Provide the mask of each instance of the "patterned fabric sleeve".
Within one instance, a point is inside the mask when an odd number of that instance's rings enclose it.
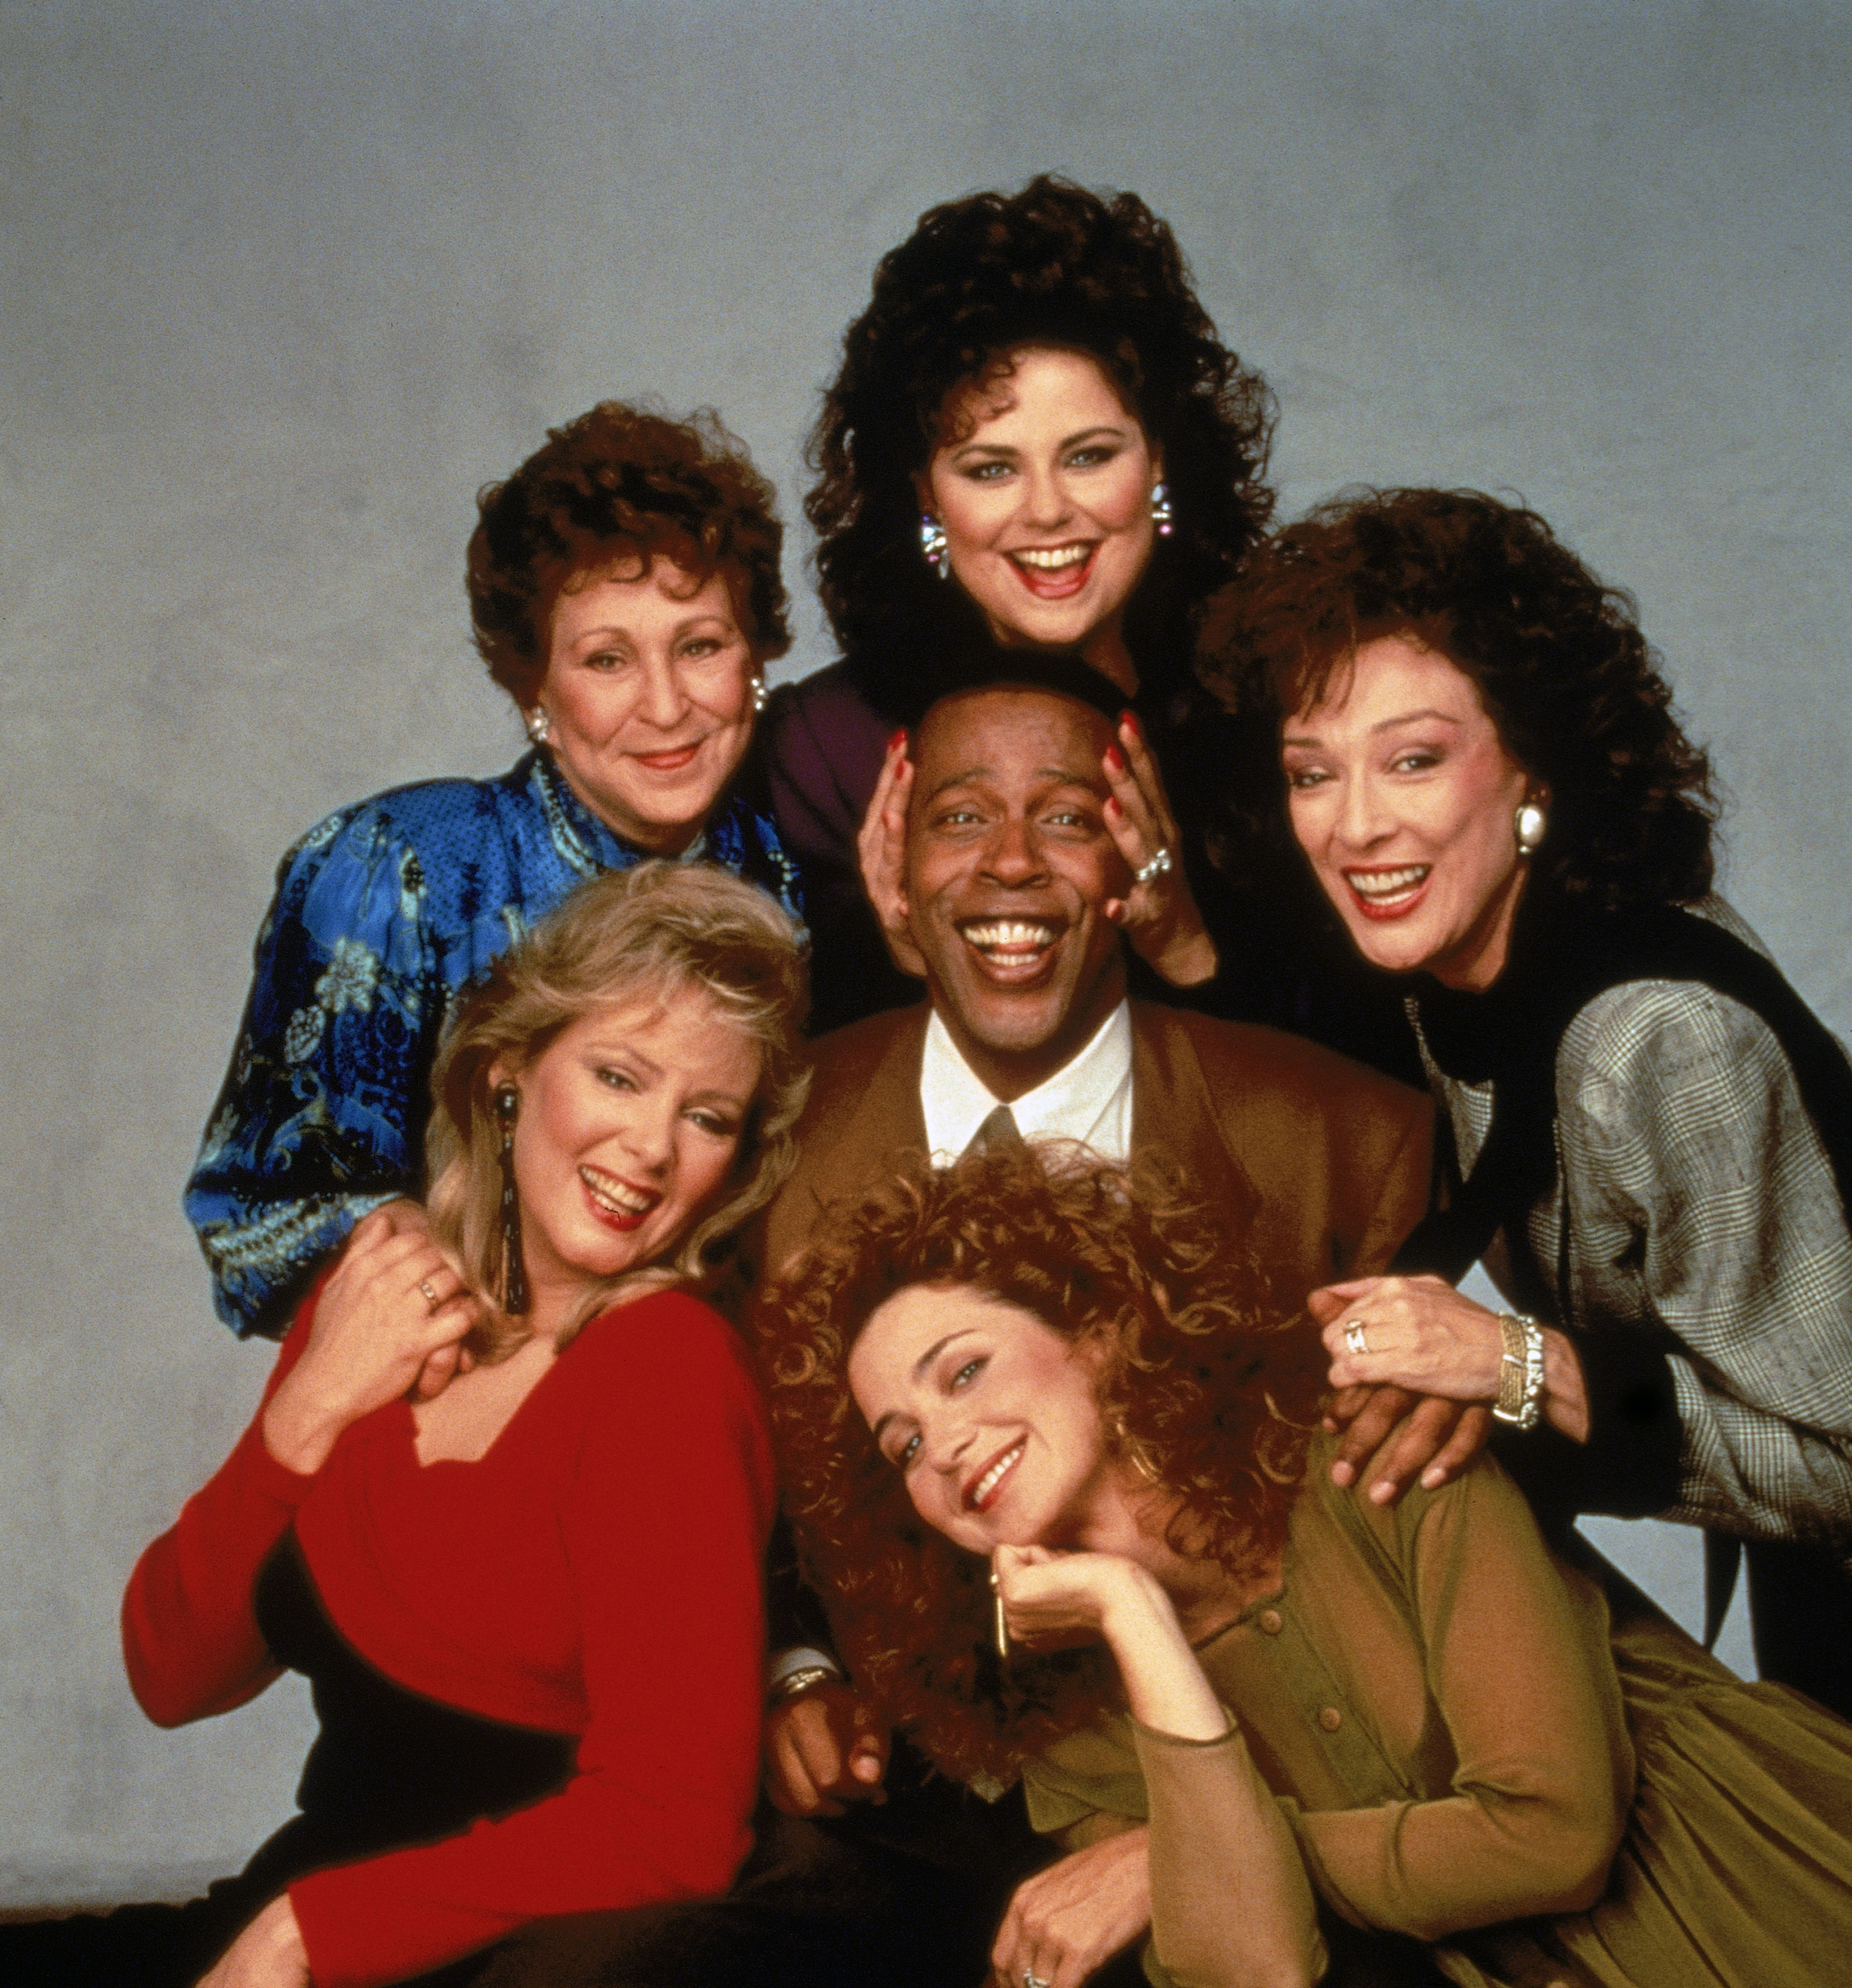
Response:
[[[1562,1155],[1571,1228],[1574,1313],[1592,1334],[1608,1315],[1656,1322],[1676,1341],[1670,1361],[1684,1439],[1675,1516],[1751,1537],[1820,1539],[1852,1555],[1852,1245],[1827,1160],[1779,1045],[1765,1023],[1734,1000],[1687,983],[1644,982],[1614,989],[1590,1005],[1566,1035],[1559,1064]],[[1544,1262],[1553,1262],[1553,1238],[1532,1236]]]
[[[333,814],[288,853],[279,867],[278,892],[257,941],[254,982],[234,1054],[185,1199],[212,1273],[217,1312],[240,1334],[280,1334],[317,1267],[364,1213],[398,1195],[418,1192],[425,1108],[423,1081],[445,1013],[445,991],[426,913],[426,883],[417,853],[370,803]]]

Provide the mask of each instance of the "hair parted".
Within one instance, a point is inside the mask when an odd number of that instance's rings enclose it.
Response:
[[[788,1510],[859,1692],[914,1735],[943,1771],[1011,1778],[1024,1759],[1091,1719],[1114,1691],[1112,1662],[1100,1648],[1013,1655],[1006,1668],[990,1652],[988,1565],[927,1526],[913,1510],[902,1474],[882,1457],[848,1393],[847,1361],[860,1330],[886,1299],[912,1286],[969,1286],[1028,1311],[1064,1337],[1097,1350],[1099,1409],[1112,1445],[1138,1478],[1176,1496],[1166,1536],[1173,1546],[1246,1575],[1279,1547],[1318,1407],[1324,1364],[1319,1340],[1299,1319],[1282,1320],[1253,1253],[1231,1239],[1227,1211],[1210,1209],[1165,1165],[1145,1159],[1128,1171],[1103,1165],[1082,1148],[1057,1144],[967,1157],[940,1172],[919,1165],[829,1214],[804,1252],[762,1297],[754,1317]]]
[[[807,1001],[806,965],[798,936],[780,908],[758,888],[711,864],[651,860],[584,882],[498,960],[455,1014],[432,1073],[434,1110],[427,1137],[429,1213],[437,1239],[457,1253],[476,1293],[493,1302],[501,1287],[499,1129],[492,1104],[493,1066],[525,1067],[572,1022],[594,1011],[644,1002],[710,1001],[719,1017],[750,1038],[761,1052],[760,1080],[740,1142],[732,1191],[683,1236],[672,1259],[637,1269],[588,1292],[580,1324],[622,1295],[712,1276],[720,1244],[777,1191],[795,1157],[792,1132],[809,1086],[808,1059],[799,1036]],[[510,1352],[526,1337],[522,1321],[496,1314],[482,1353],[491,1360]]]
[[[1274,498],[1264,480],[1275,414],[1265,381],[1220,342],[1170,228],[1133,193],[1102,195],[1045,174],[1013,194],[985,191],[933,208],[877,267],[870,305],[845,332],[841,370],[827,390],[808,453],[817,479],[804,507],[816,533],[820,594],[843,651],[878,704],[882,678],[921,646],[922,629],[959,637],[982,617],[960,589],[933,580],[919,552],[916,478],[941,440],[949,397],[960,387],[1007,367],[1010,353],[1029,344],[1072,348],[1095,358],[1162,455],[1177,519],[1127,609],[1126,637],[1143,673],[1189,679],[1180,659],[1200,604],[1231,577],[1270,517]]]
[[[1683,732],[1631,597],[1596,576],[1535,512],[1473,491],[1401,489],[1347,490],[1275,535],[1254,554],[1242,582],[1215,604],[1201,636],[1198,670],[1257,743],[1245,786],[1251,827],[1267,840],[1289,840],[1276,744],[1284,719],[1319,701],[1359,646],[1383,637],[1404,635],[1444,655],[1472,680],[1507,751],[1549,790],[1548,837],[1532,861],[1538,883],[1603,912],[1694,901],[1711,888],[1718,801],[1708,757]]]
[[[479,520],[468,544],[467,582],[476,644],[493,677],[524,710],[532,705],[547,664],[552,612],[560,593],[593,576],[639,576],[658,556],[680,566],[701,586],[717,570],[726,579],[736,617],[758,663],[784,654],[791,641],[780,563],[783,535],[772,485],[753,465],[745,445],[707,408],[678,421],[652,406],[608,401],[561,426],[504,482],[486,485],[477,497]]]

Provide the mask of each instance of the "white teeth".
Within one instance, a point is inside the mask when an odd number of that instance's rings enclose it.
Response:
[[[967,1502],[974,1507],[980,1504],[1022,1455],[1024,1444],[1019,1442],[996,1462],[967,1494]]]
[[[1369,873],[1346,872],[1347,880],[1359,894],[1370,899],[1384,899],[1406,893],[1425,880],[1431,866],[1414,865],[1390,871],[1374,871]]]
[[[583,1166],[578,1170],[595,1202],[611,1213],[626,1217],[645,1214],[657,1204],[662,1196],[635,1189],[609,1176]]]
[[[1092,550],[1091,546],[1083,544],[1047,549],[1021,549],[1012,553],[1010,556],[1023,563],[1045,571],[1058,571],[1084,563]]]
[[[1052,945],[1058,935],[1053,928],[1045,925],[1021,921],[996,921],[984,924],[970,923],[960,928],[963,937],[972,945],[983,950],[1011,947],[1030,947],[1041,949]]]

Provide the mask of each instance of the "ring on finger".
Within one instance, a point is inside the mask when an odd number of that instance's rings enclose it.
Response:
[[[1148,884],[1160,876],[1170,872],[1174,867],[1174,858],[1168,846],[1160,845],[1147,860],[1134,872],[1136,883],[1141,885]]]
[[[440,1303],[439,1296],[431,1280],[428,1277],[420,1280],[418,1288],[432,1311],[435,1313]]]
[[[1052,1982],[1038,1976],[1031,1969],[1024,1969],[1022,1977],[1023,1988],[1052,1988]]]
[[[1366,1356],[1369,1351],[1365,1327],[1361,1321],[1353,1320],[1346,1327],[1344,1335],[1346,1346],[1349,1352],[1354,1356]]]

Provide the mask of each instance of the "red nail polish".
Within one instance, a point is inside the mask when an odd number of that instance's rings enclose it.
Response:
[[[1104,756],[1107,766],[1114,773],[1122,773],[1126,771],[1126,762],[1116,745],[1112,745],[1106,749]]]
[[[1134,712],[1129,708],[1121,712],[1119,722],[1121,727],[1129,729],[1135,737],[1142,739],[1143,736],[1142,728]]]
[[[887,740],[885,749],[887,753],[891,754],[905,744],[907,735],[905,728],[901,728],[896,730]]]

